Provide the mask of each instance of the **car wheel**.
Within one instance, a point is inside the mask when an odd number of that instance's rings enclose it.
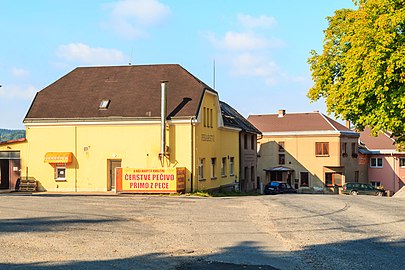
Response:
[[[383,196],[383,192],[377,192],[377,196]]]
[[[358,192],[354,190],[352,190],[351,193],[353,195],[358,195]]]

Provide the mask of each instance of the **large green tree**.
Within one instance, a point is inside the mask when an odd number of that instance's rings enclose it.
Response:
[[[397,142],[405,142],[405,0],[359,0],[354,2],[356,9],[343,9],[335,11],[334,16],[328,17],[329,25],[325,32],[322,55],[311,50],[311,56],[308,60],[312,74],[314,85],[308,92],[308,96],[313,102],[324,97],[328,112],[344,120],[349,120],[360,130],[367,126],[376,134],[380,131],[390,131]]]

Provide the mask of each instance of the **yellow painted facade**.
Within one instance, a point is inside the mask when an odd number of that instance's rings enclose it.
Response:
[[[196,165],[195,170],[197,178],[195,190],[205,190],[234,184],[239,181],[238,175],[239,171],[239,130],[223,127],[221,112],[220,110],[218,97],[212,93],[208,92],[204,97],[201,107],[200,117],[198,120],[199,124],[196,126],[195,135],[195,155]],[[224,171],[222,168],[224,165]]]
[[[203,98],[198,119],[193,118],[178,120],[168,120],[166,124],[166,144],[168,148],[168,154],[162,161],[159,157],[161,137],[161,126],[159,120],[137,121],[129,122],[119,121],[91,122],[85,121],[49,123],[26,123],[26,134],[27,142],[18,146],[21,153],[21,178],[29,177],[38,181],[38,190],[43,191],[61,191],[66,192],[103,191],[114,190],[113,169],[112,165],[127,168],[143,168],[186,167],[186,191],[214,189],[223,186],[233,186],[238,179],[239,165],[238,130],[223,126],[218,97],[215,93],[206,91]],[[44,160],[46,154],[51,152],[72,153],[72,162],[67,164],[53,163]],[[205,179],[199,179],[200,159],[206,159],[204,170]],[[222,176],[222,159],[226,157],[226,164],[227,172]],[[215,174],[212,178],[210,172],[213,158],[217,160],[214,169]],[[233,174],[229,173],[231,159],[233,162]]]
[[[291,184],[297,188],[302,189],[311,189],[320,190],[325,188],[326,184],[326,174],[331,173],[342,173],[342,184],[346,181],[354,181],[356,176],[362,178],[367,177],[359,173],[357,155],[352,156],[350,147],[354,144],[357,150],[357,137],[338,134],[289,135],[265,135],[259,140],[260,146],[258,165],[258,173],[265,184],[271,180],[271,173],[265,171],[278,166],[282,166],[292,170],[284,173],[282,181],[287,181],[287,177],[289,172],[291,174]],[[328,143],[328,155],[316,155],[316,143]],[[309,186],[303,186],[302,177],[301,173],[305,174],[308,173],[309,179]],[[347,147],[348,155],[342,155],[342,143],[347,143]],[[280,164],[279,159],[279,154],[285,154],[285,160],[284,164]],[[280,150],[279,144],[283,145],[284,151]]]

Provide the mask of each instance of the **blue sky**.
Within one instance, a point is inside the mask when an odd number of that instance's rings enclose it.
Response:
[[[311,103],[305,95],[312,84],[307,60],[311,49],[322,50],[323,31],[327,26],[326,16],[332,16],[336,9],[353,8],[352,0],[248,0],[39,0],[32,1],[20,0],[0,0],[0,86],[0,128],[24,128],[22,122],[36,93],[78,66],[178,63],[208,85],[213,86],[213,63],[215,59],[215,88],[219,93],[220,99],[228,103],[245,116],[253,114],[276,113],[278,109],[285,109],[289,112],[326,111],[324,102]]]

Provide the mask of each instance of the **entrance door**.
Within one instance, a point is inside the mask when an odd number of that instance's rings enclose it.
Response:
[[[325,184],[327,187],[342,186],[342,175],[344,175],[340,172],[327,172],[329,173],[325,173]]]
[[[271,171],[270,176],[270,181],[278,181],[282,182],[283,180],[283,172],[279,171]]]
[[[4,159],[0,159],[0,189],[9,189],[10,187],[10,182],[9,165],[9,160]]]
[[[116,179],[116,168],[121,167],[121,160],[108,160],[108,177],[107,190],[110,191],[115,190],[116,186],[115,187]]]

